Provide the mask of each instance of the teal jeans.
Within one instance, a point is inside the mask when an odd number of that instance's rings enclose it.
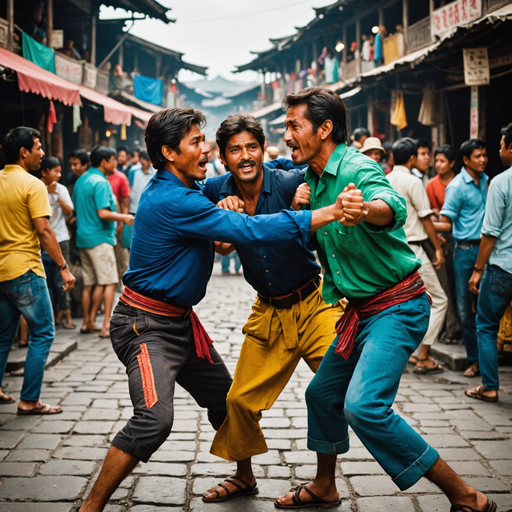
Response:
[[[438,452],[430,446],[391,408],[397,393],[402,373],[410,356],[420,344],[428,328],[430,312],[430,304],[425,293],[404,303],[393,306],[378,314],[361,319],[353,351],[347,360],[334,352],[339,338],[334,340],[306,391],[306,398],[308,410],[308,448],[319,453],[330,454],[346,453],[349,449],[348,427],[351,427],[368,450],[401,490],[411,487],[433,466],[439,457]]]

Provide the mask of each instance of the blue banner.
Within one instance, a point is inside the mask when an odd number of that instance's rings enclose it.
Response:
[[[162,102],[163,82],[161,79],[156,79],[140,75],[134,75],[134,95],[136,98],[146,102],[161,106]]]

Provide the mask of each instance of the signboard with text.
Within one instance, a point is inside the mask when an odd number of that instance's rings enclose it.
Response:
[[[490,82],[490,76],[488,54],[487,48],[475,48],[473,49],[463,49],[464,65],[464,77],[466,85],[471,86],[488,85]]]
[[[57,52],[55,54],[55,60],[56,74],[59,76],[76,84],[82,84],[83,74],[83,67],[84,61],[77,61],[70,58]]]
[[[475,20],[482,16],[482,0],[456,0],[434,11],[432,15],[432,35],[438,35],[442,33]]]

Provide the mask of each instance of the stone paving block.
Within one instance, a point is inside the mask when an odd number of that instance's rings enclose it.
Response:
[[[386,496],[387,497],[378,497],[374,498],[370,497],[357,499],[358,512],[388,512],[392,510],[394,512],[414,512],[415,509],[412,500],[408,497],[394,496],[390,497]]]
[[[133,472],[133,474],[139,474],[155,476],[171,476],[182,477],[186,476],[187,472],[187,466],[184,464],[172,464],[156,462],[150,462],[145,464],[141,463],[137,466]]]
[[[264,429],[263,432],[265,439],[301,439],[307,437],[307,429],[281,429],[283,430],[277,429]]]
[[[359,476],[351,477],[349,480],[355,491],[358,496],[383,496],[396,494],[399,489],[389,476],[385,475],[386,476]]]
[[[497,460],[495,461],[489,461],[489,463],[494,470],[498,472],[498,474],[505,476],[512,476],[512,460]]]
[[[295,469],[295,474],[297,479],[302,480],[310,480],[315,479],[317,466],[312,464],[305,464],[307,465],[296,466]]]
[[[7,503],[3,502],[5,503],[0,503],[0,512],[70,512],[75,509],[73,503],[13,503],[11,502]]]
[[[161,462],[190,462],[195,460],[195,452],[177,451],[161,451],[159,450],[152,455],[151,460]]]
[[[83,460],[103,460],[106,456],[108,449],[106,448],[77,447],[72,446],[60,448],[54,452],[54,457],[60,459]]]
[[[75,434],[63,440],[63,446],[85,446],[94,447],[103,445],[107,443],[107,436],[103,435],[79,435]]]
[[[447,428],[439,428],[421,427],[421,433],[427,435],[427,434],[442,435],[448,434],[453,434],[454,432],[455,431],[453,427]]]
[[[311,451],[290,451],[283,453],[284,457],[286,463],[293,464],[298,464],[296,463],[305,464],[316,464],[317,460],[316,453]]]
[[[76,423],[72,421],[52,421],[50,422],[42,422],[36,427],[31,431],[34,433],[43,433],[60,434],[64,434],[69,433]]]
[[[7,460],[10,462],[45,462],[51,458],[51,451],[47,450],[40,450],[36,449],[30,450],[21,450],[17,449],[12,451]]]
[[[289,479],[291,475],[291,472],[289,467],[285,466],[269,466],[267,469],[267,474],[269,478],[282,478]]]
[[[5,431],[0,434],[0,448],[7,449],[13,449],[25,435],[25,432],[21,431]]]
[[[88,476],[92,474],[97,463],[83,460],[52,460],[41,465],[38,472],[39,475],[49,476],[54,475]]]
[[[505,494],[487,494],[491,499],[496,502],[499,512],[511,512],[512,508],[512,495],[509,493]]]
[[[270,417],[272,418],[262,418],[260,424],[262,428],[272,429],[289,428],[290,426],[290,419],[285,418]],[[295,425],[298,427],[300,425]]]
[[[35,463],[25,462],[2,462],[0,465],[0,476],[5,477],[30,477],[33,475],[36,465]]]
[[[429,481],[425,478],[421,478],[417,483],[408,489],[402,492],[409,494],[436,494],[442,492],[436,485]]]
[[[41,422],[41,416],[21,416],[13,415],[11,420],[6,422],[5,424],[0,427],[0,431],[29,431]],[[2,436],[4,434],[0,434]]]
[[[450,509],[451,504],[448,499],[444,494],[441,494],[433,496],[418,496],[417,498],[420,508],[422,512],[445,512]]]
[[[268,448],[271,449],[286,450],[290,450],[291,448],[291,440],[281,439],[266,439],[266,443]]]
[[[42,422],[65,421],[78,421],[83,414],[79,411],[69,411],[67,407],[66,410],[61,413],[57,415],[46,415],[42,416]]]
[[[142,476],[139,480],[135,488],[132,499],[135,502],[162,504],[184,505],[186,497],[186,480],[177,478],[167,477]]]
[[[76,393],[76,392],[69,395],[62,401],[60,405],[64,408],[65,406],[72,405],[70,406],[76,405],[89,406],[92,400],[88,394],[82,393]]]
[[[56,449],[62,440],[62,436],[53,434],[28,434],[23,440],[17,448],[20,449],[43,449],[52,450]],[[3,437],[3,433],[0,437],[0,441]]]
[[[290,417],[307,417],[307,409],[305,408],[301,409],[286,409],[286,415]]]
[[[460,434],[464,438],[472,441],[477,440],[505,440],[510,439],[510,435],[502,432],[486,431],[461,431]]]
[[[427,435],[423,436],[424,440],[428,443],[435,448],[449,448],[453,447],[455,448],[462,447],[466,447],[470,446],[469,443],[456,434],[450,434],[446,435]]]
[[[411,412],[416,413],[414,412],[423,413],[430,412],[437,413],[442,412],[438,405],[434,404],[420,404],[408,403],[404,403],[399,405],[403,412]]]
[[[425,427],[438,427],[436,428],[450,427],[450,422],[446,420],[447,421],[433,420],[421,420],[420,423],[422,428]]]
[[[197,430],[197,421],[193,420],[178,420],[174,422],[173,427],[173,432],[196,432]]]
[[[177,451],[185,451],[196,452],[196,443],[193,441],[171,441],[167,440],[169,441],[165,441],[159,449],[159,451],[168,451],[172,450]],[[209,446],[201,449],[203,451],[207,451],[211,445],[211,443],[204,443]]]
[[[489,459],[512,459],[512,439],[507,441],[478,441],[474,443],[475,449],[485,457]]]
[[[73,476],[39,476],[32,478],[6,478],[0,488],[0,499],[39,501],[45,502],[52,501],[59,501],[63,500],[72,501],[80,497],[87,484],[87,479]]]
[[[9,453],[9,450],[0,450],[0,461],[2,461],[6,458]]]
[[[277,465],[281,464],[281,461],[278,450],[270,450],[263,454],[253,457],[254,463],[262,465]]]
[[[258,479],[258,484],[259,492],[256,496],[259,498],[266,498],[274,500],[279,496],[284,496],[292,487],[291,483],[287,480],[271,479]]]
[[[202,464],[200,463],[198,464],[193,464],[191,468],[191,474],[194,476],[198,476],[202,475],[220,477],[226,476],[230,476],[234,474],[236,467],[236,463],[212,463],[208,464],[206,463]],[[264,477],[264,471],[262,467],[258,465],[253,465],[253,471],[254,475],[258,478]]]
[[[341,465],[341,470],[344,476],[366,475],[381,474],[385,474],[385,472],[380,465],[376,462],[342,462]]]
[[[274,512],[275,508],[272,500],[262,500],[245,497],[241,497],[228,502],[214,503],[204,503],[201,498],[196,498],[191,501],[190,508],[192,512]]]
[[[483,459],[474,449],[470,448],[439,448],[438,451],[442,459],[446,461],[471,461]]]
[[[425,413],[417,412],[412,415],[414,419],[419,420],[432,420],[445,421],[450,419],[446,413]]]
[[[510,490],[503,482],[495,478],[472,477],[470,478],[465,478],[465,481],[470,485],[482,492],[509,492]],[[512,506],[512,500],[511,503]]]
[[[118,400],[100,399],[95,399],[92,404],[91,408],[108,409],[116,409],[120,406]]]
[[[114,421],[80,421],[75,424],[74,432],[80,434],[107,434],[111,432],[114,425]]]
[[[462,462],[449,462],[449,466],[460,476],[490,476],[490,472],[479,462],[473,461],[466,461]],[[496,461],[497,463],[502,462],[500,461]],[[502,461],[506,463],[508,461]],[[490,462],[491,464],[494,462]],[[511,463],[512,466],[512,460]]]
[[[301,416],[297,416],[299,417],[292,417],[291,422],[292,426],[295,428],[307,428],[308,426],[307,417]]]
[[[338,460],[341,462],[355,460],[374,460],[374,459],[370,452],[365,448],[352,448],[346,453],[338,456]]]
[[[121,415],[121,411],[114,409],[104,409],[97,408],[93,409],[89,409],[81,418],[83,421],[89,421],[100,420],[104,421],[107,420],[111,420],[115,421],[119,419]]]

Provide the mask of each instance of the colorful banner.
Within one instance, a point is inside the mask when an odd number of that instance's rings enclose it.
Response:
[[[474,21],[482,16],[482,0],[457,0],[434,11],[432,15],[432,34],[437,35],[461,25]]]

